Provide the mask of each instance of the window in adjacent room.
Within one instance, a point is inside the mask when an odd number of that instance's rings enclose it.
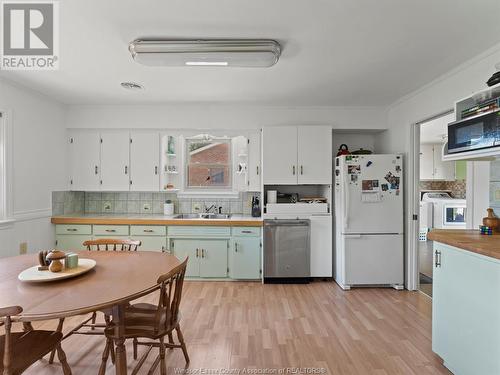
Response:
[[[186,189],[204,189],[202,188],[225,190],[230,190],[232,186],[231,169],[231,140],[228,138],[218,138],[207,136],[200,136],[186,139]]]
[[[7,123],[5,113],[0,112],[0,222],[4,221],[8,219],[7,198],[8,191],[7,178],[7,138],[8,134],[7,129]]]

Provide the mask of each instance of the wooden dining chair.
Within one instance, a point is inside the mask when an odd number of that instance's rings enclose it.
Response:
[[[0,336],[0,351],[4,360],[0,364],[0,372],[4,375],[15,375],[23,373],[29,367],[53,350],[57,351],[58,357],[65,375],[71,375],[71,370],[67,362],[65,354],[61,346],[63,334],[57,331],[33,330],[30,324],[24,325],[31,328],[23,332],[11,332],[12,316],[18,315],[24,310],[18,306],[9,307],[0,308],[0,316],[5,329],[5,335]]]
[[[82,245],[90,251],[136,251],[142,245],[141,241],[130,240],[126,239],[111,239],[103,238],[101,239],[84,241]],[[97,316],[97,312],[93,312],[91,316],[79,324],[65,335],[64,335],[63,340],[74,334],[91,335],[104,335],[104,330],[111,320],[111,309],[101,311],[104,315],[105,324],[96,324]],[[55,351],[52,351],[48,362],[52,364],[55,356]],[[113,364],[115,359],[113,347],[111,347],[111,357]],[[63,321],[61,319],[59,322],[58,330],[62,330]],[[101,328],[97,330],[96,328]]]
[[[99,251],[103,250],[106,251],[137,251],[138,247],[141,246],[141,241],[130,240],[126,239],[99,239],[95,240],[90,240],[83,242],[83,246],[84,246],[90,251],[94,250]]]
[[[179,310],[182,295],[182,291],[188,258],[171,271],[159,277],[157,281],[158,287],[155,292],[159,291],[159,300],[157,305],[145,303],[132,304],[125,308],[124,317],[124,338],[133,340],[134,359],[137,359],[137,348],[139,344],[149,347],[140,359],[131,374],[137,374],[153,347],[159,347],[159,353],[148,373],[152,374],[160,363],[160,375],[166,375],[165,348],[181,348],[186,362],[189,363],[189,358],[185,342],[180,327],[180,320],[181,316]],[[103,355],[99,375],[104,374],[107,361],[112,343],[115,338],[115,328],[113,322],[104,330],[107,340],[106,349]],[[179,343],[175,344],[173,338],[174,329],[176,332]],[[139,341],[139,339],[147,339],[156,341]],[[167,335],[169,343],[164,343]]]

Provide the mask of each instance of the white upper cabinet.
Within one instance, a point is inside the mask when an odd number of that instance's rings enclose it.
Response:
[[[433,146],[432,144],[420,144],[420,180],[430,180],[434,179],[434,175]]]
[[[332,184],[332,128],[323,126],[298,126],[298,159],[297,168],[298,184]]]
[[[71,131],[69,140],[70,168],[70,190],[82,190],[93,191],[100,190],[100,134],[96,131]]]
[[[130,191],[159,191],[160,182],[159,171],[159,160],[160,156],[159,143],[159,133],[149,132],[132,132],[130,136]]]
[[[332,184],[332,131],[330,127],[322,126],[302,126],[300,127],[271,127],[263,129],[263,178],[264,184]]]
[[[101,190],[106,191],[120,191],[129,190],[130,181],[129,176],[130,162],[129,158],[130,152],[130,135],[128,131],[110,131],[101,133]]]
[[[261,131],[256,131],[254,132],[250,132],[248,139],[248,191],[261,191]]]
[[[442,161],[442,144],[420,144],[420,180],[455,180],[455,162],[451,161]]]
[[[297,184],[297,127],[266,127],[263,131],[263,180],[264,184]]]

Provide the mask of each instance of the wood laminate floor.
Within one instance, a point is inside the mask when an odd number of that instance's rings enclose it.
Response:
[[[342,291],[334,282],[315,282],[308,285],[265,285],[249,282],[192,282],[186,282],[181,307],[183,315],[182,326],[191,359],[188,373],[197,375],[244,374],[243,369],[267,370],[267,374],[294,374],[297,368],[316,368],[311,374],[419,374],[449,374],[431,348],[431,301],[420,293],[376,288]],[[104,342],[101,337],[75,335],[62,343],[74,374],[97,374]],[[43,359],[25,373],[33,375],[63,374],[58,363],[50,365]],[[170,374],[180,373],[176,368],[184,369],[184,361],[180,349],[167,352],[167,364]],[[131,345],[127,344],[129,369],[133,367]],[[55,327],[56,321],[35,324],[40,328]],[[67,320],[66,328],[79,322],[80,317]],[[114,374],[114,368],[109,363],[107,373]],[[147,364],[151,364],[154,358],[152,354]],[[140,373],[147,373],[148,366]],[[288,368],[281,372],[277,369]]]

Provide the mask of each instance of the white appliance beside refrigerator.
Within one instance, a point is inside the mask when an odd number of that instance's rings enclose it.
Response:
[[[335,158],[335,280],[345,291],[354,286],[379,285],[390,286],[402,290],[404,281],[403,212],[403,159],[401,155],[345,155]]]

